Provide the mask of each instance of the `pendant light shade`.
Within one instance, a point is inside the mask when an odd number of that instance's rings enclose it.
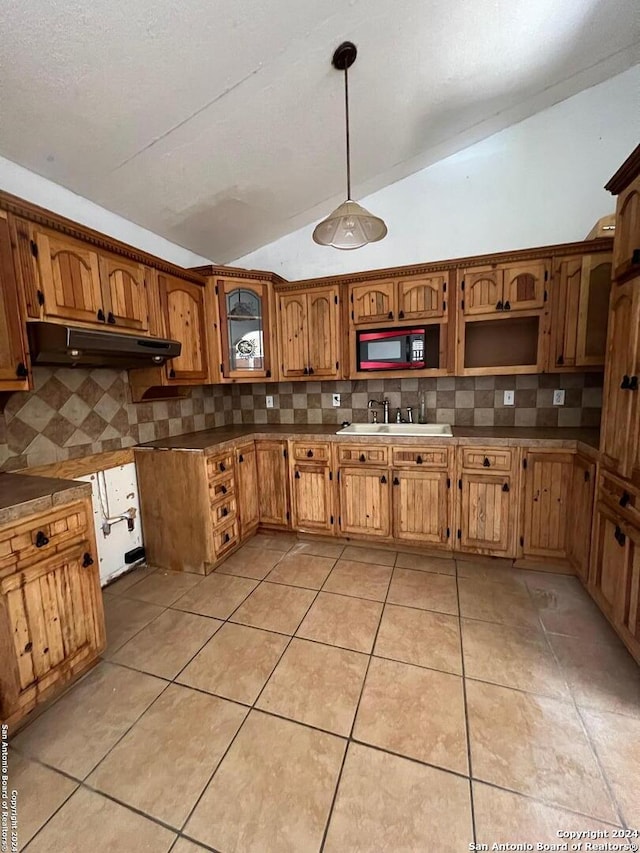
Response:
[[[383,239],[387,233],[387,228],[383,220],[375,216],[351,199],[350,142],[349,119],[348,69],[355,61],[357,50],[352,42],[344,42],[334,52],[332,63],[335,69],[344,71],[345,91],[346,160],[347,164],[347,199],[314,229],[313,238],[316,243],[344,250],[357,249],[369,243]]]

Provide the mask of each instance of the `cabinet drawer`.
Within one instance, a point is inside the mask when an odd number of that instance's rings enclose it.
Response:
[[[312,460],[315,462],[328,462],[330,457],[330,443],[325,443],[292,442],[291,447],[292,458],[296,461],[301,461]]]
[[[463,470],[480,471],[510,471],[512,467],[514,458],[515,451],[511,448],[495,448],[483,447],[473,448],[462,448],[461,454]]]
[[[640,491],[627,481],[623,481],[605,471],[601,471],[599,483],[598,499],[605,503],[622,517],[640,528]]]
[[[233,472],[226,472],[219,475],[215,478],[209,480],[209,490],[210,500],[212,504],[222,501],[235,494],[235,482]]]
[[[381,445],[362,445],[351,444],[347,445],[340,445],[338,450],[340,463],[358,463],[380,465],[386,465],[388,462],[388,447]]]
[[[88,502],[69,505],[28,519],[20,523],[8,525],[0,531],[0,576],[14,570],[23,568],[33,562],[42,560],[79,540],[86,538],[86,532],[93,521],[90,515]]]
[[[225,553],[236,545],[239,539],[239,528],[237,520],[234,519],[230,524],[217,530],[214,530],[213,537],[214,547],[216,558],[220,558]]]
[[[219,478],[226,474],[233,473],[233,452],[222,454],[210,457],[207,460],[207,466],[208,476],[210,479]]]
[[[393,467],[408,467],[421,466],[424,468],[439,468],[447,469],[449,462],[449,449],[446,447],[417,448],[411,447],[394,447],[392,450],[392,463]]]
[[[213,505],[211,509],[211,513],[214,527],[225,525],[229,522],[229,520],[236,517],[237,507],[235,496],[231,496]]]

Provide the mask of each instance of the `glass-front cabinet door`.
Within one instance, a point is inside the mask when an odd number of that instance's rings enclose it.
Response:
[[[271,374],[270,352],[269,295],[267,283],[232,279],[218,279],[216,287],[219,302],[221,353],[221,372],[223,377],[231,379],[252,378],[270,378]]]

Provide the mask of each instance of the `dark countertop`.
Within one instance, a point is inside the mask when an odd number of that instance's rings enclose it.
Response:
[[[254,425],[228,426],[160,439],[134,448],[135,452],[147,449],[166,449],[216,452],[224,445],[242,438],[270,439],[278,437],[303,440],[314,437],[337,441],[366,443],[380,441],[396,444],[456,444],[463,443],[493,444],[510,446],[531,445],[573,449],[579,444],[590,452],[597,451],[599,444],[599,433],[598,429],[491,427],[453,427],[453,437],[435,436],[381,436],[346,434],[337,434],[340,425],[289,424],[271,425]]]
[[[0,525],[18,520],[91,495],[91,484],[76,481],[8,473],[1,473],[0,478]]]

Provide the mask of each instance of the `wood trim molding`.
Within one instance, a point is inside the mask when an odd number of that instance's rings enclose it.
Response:
[[[211,277],[242,278],[265,281],[270,281],[274,283],[285,283],[288,281],[274,272],[259,270],[251,270],[236,267],[219,265],[205,265],[191,268],[189,270],[203,277]]]
[[[135,262],[150,266],[169,274],[203,286],[203,278],[192,270],[185,269],[153,256],[101,233],[3,191],[0,191],[0,208],[8,213],[92,245],[99,249],[123,256]]]
[[[625,189],[640,173],[640,143],[605,185],[605,189],[615,195],[617,195]]]
[[[524,260],[534,260],[560,256],[588,254],[600,252],[611,252],[613,247],[613,238],[608,237],[527,249],[458,258],[429,263],[370,270],[344,275],[277,283],[276,288],[277,292],[283,292],[333,284],[350,284],[378,280],[429,274],[463,268],[503,263],[518,263]]]

